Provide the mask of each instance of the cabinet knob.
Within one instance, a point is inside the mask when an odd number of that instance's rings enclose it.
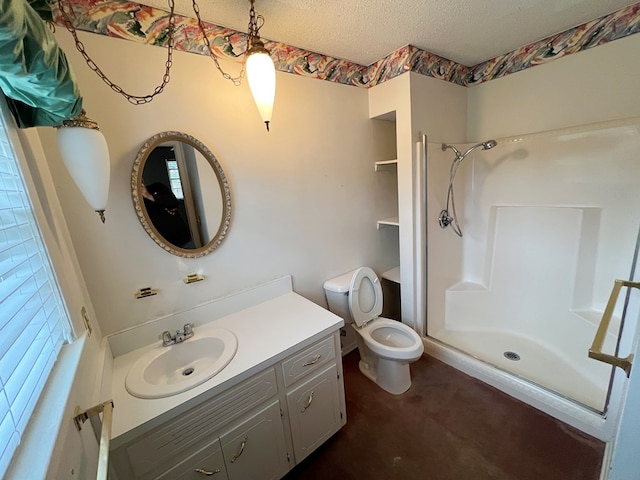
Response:
[[[206,476],[212,476],[220,472],[220,469],[216,469],[212,471],[205,470],[200,468],[198,468],[194,470],[197,473],[203,474]]]

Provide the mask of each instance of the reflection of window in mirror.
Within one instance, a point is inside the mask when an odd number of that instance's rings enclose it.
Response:
[[[151,220],[160,234],[171,243],[182,248],[198,248],[192,234],[188,233],[190,229],[179,177],[178,170],[170,168],[171,163],[177,165],[175,150],[170,144],[156,147],[149,155],[143,169],[143,182],[147,187],[154,186],[149,192],[152,196],[159,195],[172,205],[145,203]],[[171,191],[175,200],[175,205],[168,199]],[[180,195],[176,195],[176,179],[179,187]]]
[[[178,167],[178,162],[174,160],[167,160],[166,165],[170,182],[170,187],[177,199],[184,199],[183,189],[181,181],[180,174]]]

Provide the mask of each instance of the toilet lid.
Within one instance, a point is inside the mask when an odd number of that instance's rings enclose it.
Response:
[[[348,298],[350,313],[357,327],[361,327],[370,321],[380,316],[382,312],[382,290],[380,282],[374,271],[368,267],[362,267],[355,271],[352,277],[350,285]]]

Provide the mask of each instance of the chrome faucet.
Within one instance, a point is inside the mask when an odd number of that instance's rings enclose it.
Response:
[[[183,342],[194,335],[193,324],[188,323],[183,326],[183,331],[176,331],[176,333],[173,337],[168,330],[162,333],[162,346],[165,347],[175,344]]]

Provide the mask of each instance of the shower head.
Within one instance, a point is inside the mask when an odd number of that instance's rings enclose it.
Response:
[[[456,156],[456,160],[459,162],[463,160],[469,153],[477,148],[482,147],[483,150],[489,150],[493,148],[497,145],[497,141],[492,139],[477,144],[468,149],[465,153],[461,153],[455,146],[442,143],[442,150],[444,151],[448,149],[452,149]]]
[[[484,150],[489,150],[495,147],[498,143],[494,140],[487,140],[489,141],[482,142],[475,145],[468,149],[467,151],[460,155],[459,152],[456,153],[457,161],[460,162],[472,151],[480,147]]]
[[[483,143],[483,150],[488,150],[496,146],[497,144],[498,143],[494,140],[492,139]]]

